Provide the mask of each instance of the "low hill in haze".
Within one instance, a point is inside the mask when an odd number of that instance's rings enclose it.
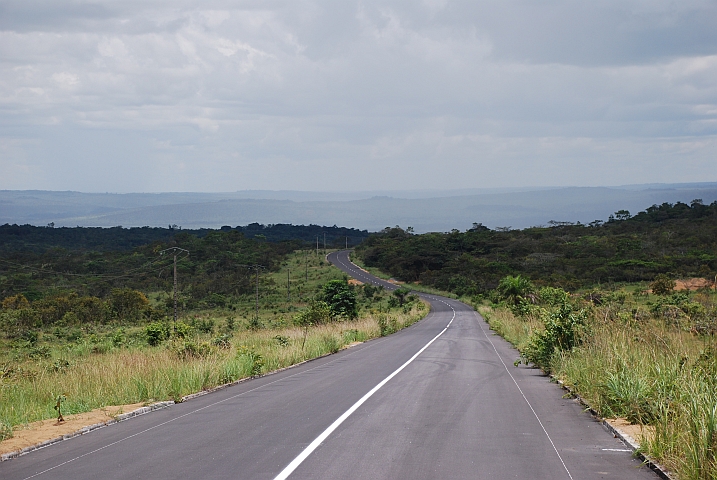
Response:
[[[491,228],[501,227],[522,228],[546,224],[551,221],[576,221],[587,223],[597,219],[604,220],[613,212],[624,209],[635,213],[655,204],[685,202],[701,198],[706,204],[717,200],[717,183],[664,185],[635,185],[620,187],[582,187],[502,190],[473,190],[406,192],[349,192],[278,192],[262,191],[222,193],[102,194],[37,191],[0,191],[0,223],[67,226],[131,227],[142,226],[162,227],[177,225],[187,229],[216,228],[254,223],[268,224],[311,224],[347,226],[375,231],[391,226],[413,227],[416,232],[464,230],[478,222]]]

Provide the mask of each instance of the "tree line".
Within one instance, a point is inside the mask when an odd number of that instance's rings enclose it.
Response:
[[[633,216],[626,209],[614,213],[607,222],[597,221],[586,224],[567,222],[552,222],[547,226],[532,227],[520,230],[490,229],[478,223],[465,232],[456,231],[415,235],[411,229],[389,228],[371,236],[356,249],[356,255],[369,266],[377,267],[401,280],[417,282],[461,295],[483,294],[497,287],[501,279],[509,275],[521,275],[539,285],[549,285],[571,290],[604,284],[653,280],[658,273],[674,277],[700,277],[713,278],[717,272],[717,202],[707,205],[698,199],[688,204],[682,203],[654,205]]]
[[[328,246],[355,246],[369,235],[368,231],[345,227],[312,225],[273,224],[267,225],[253,223],[245,226],[224,226],[219,229],[184,229],[176,225],[170,225],[166,228],[158,227],[138,227],[124,228],[120,226],[108,228],[96,227],[54,227],[53,223],[45,227],[11,224],[0,225],[0,255],[5,255],[11,252],[22,251],[39,253],[52,248],[61,248],[74,251],[79,250],[101,251],[130,250],[154,242],[168,242],[179,232],[202,238],[218,230],[225,232],[234,231],[240,232],[247,238],[254,238],[268,242],[299,241],[307,246],[314,245],[318,237],[322,248],[325,236]]]

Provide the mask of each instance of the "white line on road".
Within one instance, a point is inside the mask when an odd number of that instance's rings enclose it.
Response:
[[[558,450],[543,423],[535,410],[518,383],[499,354],[495,345],[479,321],[479,325],[485,336],[492,346],[501,363],[502,363],[506,371],[514,383],[538,422],[553,448],[566,472],[569,478],[573,480],[573,478],[570,472]],[[477,313],[475,311],[474,313],[478,319],[479,318]]]
[[[405,363],[378,384],[361,398],[336,420],[325,430],[308,446],[281,472],[276,476],[274,480],[286,480],[300,464],[327,438],[351,415],[376,392],[395,376],[411,363],[449,328],[456,315],[455,309],[449,305],[453,311],[453,315],[451,320],[445,328],[425,345]]]

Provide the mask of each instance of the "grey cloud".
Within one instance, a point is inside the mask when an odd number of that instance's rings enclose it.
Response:
[[[3,2],[0,19],[0,164],[8,174],[0,181],[0,188],[71,188],[79,190],[219,190],[247,188],[323,189],[327,181],[339,188],[393,188],[399,186],[472,187],[479,181],[501,185],[606,184],[647,181],[702,180],[712,161],[717,135],[717,11],[714,2],[650,0],[591,2],[547,1],[343,2],[299,0],[290,2],[150,1],[142,2]]]

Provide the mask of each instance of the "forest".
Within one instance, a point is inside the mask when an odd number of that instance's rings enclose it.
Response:
[[[317,237],[323,249],[325,233],[327,247],[358,243],[368,235],[367,231],[338,227],[251,224],[244,227],[223,227],[219,230],[182,230],[176,226],[165,228],[82,228],[61,228],[9,225],[0,225],[0,298],[21,294],[31,301],[71,293],[82,296],[107,297],[114,289],[129,288],[146,292],[172,290],[173,256],[167,249],[179,248],[182,253],[177,268],[181,280],[183,301],[190,304],[199,302],[222,303],[227,295],[242,295],[250,289],[252,265],[258,265],[270,271],[274,271],[287,254],[295,250],[315,248]]]
[[[128,250],[157,241],[164,242],[171,240],[177,233],[182,232],[200,238],[217,231],[213,229],[184,229],[176,225],[170,225],[166,228],[158,227],[138,227],[124,228],[120,226],[108,228],[96,227],[63,227],[55,228],[53,223],[43,227],[29,225],[5,224],[0,226],[0,253],[4,256],[16,251],[41,252],[50,248],[63,248],[69,250],[92,250],[97,251]],[[328,246],[355,246],[369,235],[369,231],[335,226],[277,224],[265,225],[253,223],[245,226],[223,226],[219,230],[223,232],[236,231],[243,233],[244,237],[276,242],[292,240],[314,245],[317,237],[323,247],[324,235]]]
[[[538,285],[548,285],[571,290],[618,283],[653,280],[660,273],[676,278],[695,277],[713,278],[717,272],[717,202],[707,205],[698,199],[688,204],[682,203],[654,205],[633,216],[626,210],[617,211],[607,222],[596,221],[589,224],[561,222],[519,230],[491,229],[477,223],[464,233],[457,230],[445,233],[414,234],[410,228],[388,228],[371,236],[356,249],[356,255],[368,266],[378,268],[401,280],[419,283],[461,295],[479,295],[494,289],[501,279],[509,275],[522,275]]]

